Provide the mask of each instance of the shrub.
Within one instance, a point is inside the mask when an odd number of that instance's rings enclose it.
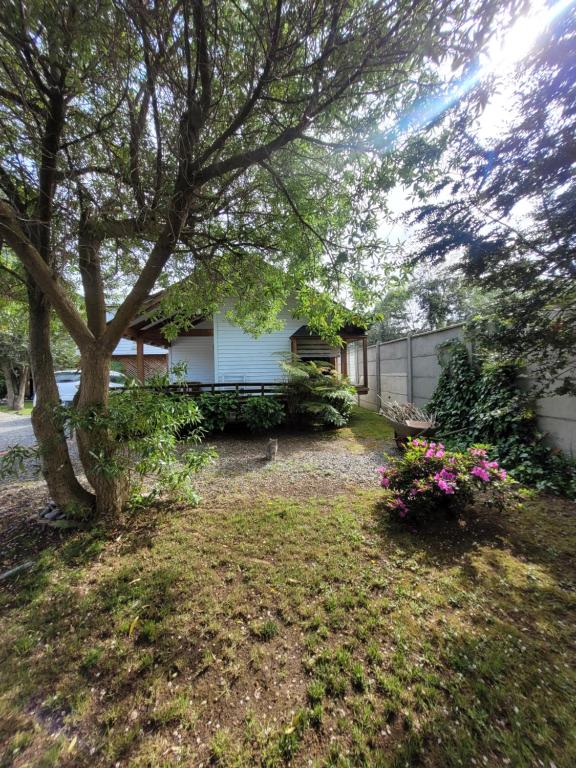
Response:
[[[288,418],[294,422],[301,422],[313,426],[327,426],[340,427],[347,424],[356,401],[356,390],[346,378],[337,373],[331,365],[320,361],[306,361],[293,360],[283,362],[282,366],[287,377],[287,382],[283,388],[286,398]]]
[[[405,454],[397,459],[392,459],[388,465],[379,468],[380,483],[387,491],[388,500],[385,505],[393,515],[403,520],[416,521],[436,516],[440,513],[453,512],[456,507],[463,509],[472,501],[476,491],[489,493],[489,501],[502,509],[511,496],[510,485],[505,470],[500,467],[497,461],[489,459],[485,448],[480,446],[469,447],[465,452],[448,451],[443,444],[421,439],[409,440]]]
[[[185,395],[163,392],[150,387],[133,386],[111,393],[107,409],[79,409],[75,407],[60,408],[60,415],[67,430],[82,429],[106,434],[106,446],[93,456],[98,471],[111,475],[125,475],[128,479],[133,504],[140,506],[153,500],[163,490],[184,500],[194,502],[197,498],[191,482],[194,474],[214,456],[213,450],[193,450],[182,453],[178,449],[181,430],[188,428],[187,443],[200,444],[203,434],[198,407],[194,400]],[[155,477],[154,486],[150,492],[144,493],[146,477]]]
[[[222,392],[220,393],[202,393],[197,400],[203,428],[209,433],[220,432],[224,431],[226,426],[232,419],[232,415],[237,412],[239,405],[239,398],[235,392]]]
[[[471,357],[461,340],[442,345],[440,352],[441,375],[432,399],[427,407],[428,411],[435,414],[443,441],[452,449],[463,450],[476,443],[489,444],[492,455],[507,467],[514,478],[530,485],[540,491],[550,492],[576,498],[576,463],[543,443],[544,435],[539,432],[531,394],[517,386],[522,367],[517,363],[494,358],[482,360]]]
[[[247,425],[250,430],[255,432],[267,430],[277,426],[284,422],[285,418],[284,408],[281,402],[272,397],[260,396],[245,399],[242,403],[240,409],[240,419]]]

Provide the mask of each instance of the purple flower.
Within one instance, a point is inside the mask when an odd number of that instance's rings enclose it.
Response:
[[[434,480],[441,491],[448,495],[455,494],[457,476],[445,468],[441,470],[434,475]]]
[[[437,482],[438,488],[448,495],[455,493],[455,487],[444,480],[440,479]]]
[[[485,468],[478,466],[472,467],[471,474],[480,479],[484,482],[489,482],[490,478],[489,472]]]

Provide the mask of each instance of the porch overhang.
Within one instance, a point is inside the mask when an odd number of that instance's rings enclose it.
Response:
[[[359,326],[348,324],[339,329],[338,334],[345,344],[339,349],[341,372],[344,376],[348,376],[348,359],[347,350],[348,344],[358,342],[362,344],[362,379],[361,383],[354,383],[358,394],[367,394],[368,390],[368,374],[367,333],[366,329]],[[315,332],[310,329],[308,325],[303,325],[294,332],[291,337],[291,348],[292,354],[298,356],[299,352],[298,348],[299,340],[314,341],[321,342],[321,337]],[[310,358],[315,355],[307,354],[304,356]],[[320,353],[317,356],[321,358],[325,356]]]

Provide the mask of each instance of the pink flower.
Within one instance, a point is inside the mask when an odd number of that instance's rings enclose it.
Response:
[[[425,457],[428,458],[434,458],[435,456],[435,450],[431,447],[430,447],[426,450],[425,455]]]
[[[477,466],[472,468],[471,473],[474,476],[480,478],[484,482],[489,482],[490,478],[489,472],[485,469],[479,466]]]
[[[381,487],[386,488],[388,488],[390,484],[390,478],[386,476],[382,475],[380,482]]]
[[[468,449],[468,453],[472,456],[480,458],[482,457],[486,457],[487,453],[485,449],[477,448],[473,448],[473,447]]]
[[[500,469],[499,472],[499,476],[501,480],[505,480],[507,476],[507,473],[505,469]]]
[[[448,495],[454,494],[456,487],[456,475],[445,468],[434,475],[434,480],[441,491]]]
[[[437,481],[438,488],[448,495],[455,493],[455,489],[453,485],[451,485],[447,482],[441,479]]]

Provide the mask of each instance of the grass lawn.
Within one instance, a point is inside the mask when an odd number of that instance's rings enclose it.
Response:
[[[248,493],[223,492],[197,508],[161,508],[110,530],[70,536],[44,551],[35,569],[2,585],[0,651],[0,766],[129,766],[155,768],[178,766],[278,767],[283,766],[370,767],[537,766],[564,768],[576,765],[575,586],[576,517],[574,504],[548,499],[528,501],[523,510],[497,516],[484,511],[472,512],[464,528],[454,521],[435,531],[415,533],[393,525],[379,507],[380,490],[353,489],[334,497],[326,487],[308,499],[262,496],[255,482]],[[378,417],[359,412],[351,427],[340,435],[348,441],[377,440]]]
[[[32,400],[26,400],[23,409],[16,411],[10,409],[5,405],[0,405],[0,412],[4,413],[8,413],[14,415],[24,415],[28,416],[31,414],[33,407]]]

